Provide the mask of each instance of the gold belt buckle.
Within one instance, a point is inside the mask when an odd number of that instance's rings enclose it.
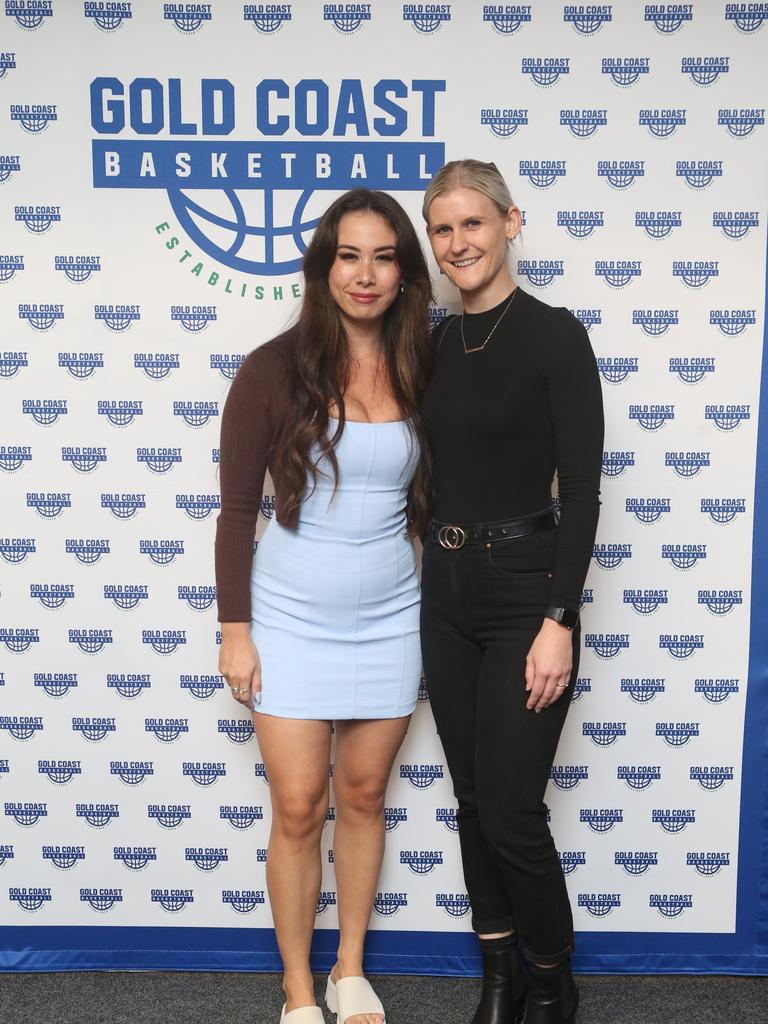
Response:
[[[438,540],[440,544],[444,549],[455,550],[460,549],[464,544],[466,540],[466,536],[465,532],[461,527],[455,526],[442,526],[438,533]]]

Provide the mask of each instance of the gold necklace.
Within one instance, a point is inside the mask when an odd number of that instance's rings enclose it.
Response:
[[[461,337],[465,353],[466,354],[482,351],[490,340],[494,333],[513,301],[519,289],[516,287],[498,319],[482,344],[468,349],[463,330],[464,320],[464,312],[462,312],[460,324],[460,329]]]

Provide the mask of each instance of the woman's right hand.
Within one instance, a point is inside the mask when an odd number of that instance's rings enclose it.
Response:
[[[250,623],[240,623],[221,623],[222,640],[220,649],[218,667],[221,674],[230,687],[233,698],[250,709],[261,702],[261,667],[257,649],[251,638]]]

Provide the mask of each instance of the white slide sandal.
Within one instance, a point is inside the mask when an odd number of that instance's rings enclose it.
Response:
[[[382,1004],[369,982],[364,977],[352,976],[340,979],[334,983],[329,974],[326,990],[326,1003],[331,1013],[337,1014],[337,1024],[344,1024],[352,1016],[366,1014],[380,1014],[384,1016],[385,1012]]]
[[[282,1010],[280,1020],[280,1024],[324,1024],[324,1019],[322,1011],[317,1005],[301,1007],[286,1013],[284,1004]]]

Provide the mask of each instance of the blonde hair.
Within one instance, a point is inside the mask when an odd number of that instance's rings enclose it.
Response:
[[[502,216],[506,216],[509,209],[514,203],[505,180],[494,163],[487,163],[473,159],[464,159],[449,162],[442,167],[431,181],[425,192],[422,209],[422,214],[425,222],[429,223],[428,214],[431,203],[440,195],[460,187],[473,189],[488,197],[494,204]]]

